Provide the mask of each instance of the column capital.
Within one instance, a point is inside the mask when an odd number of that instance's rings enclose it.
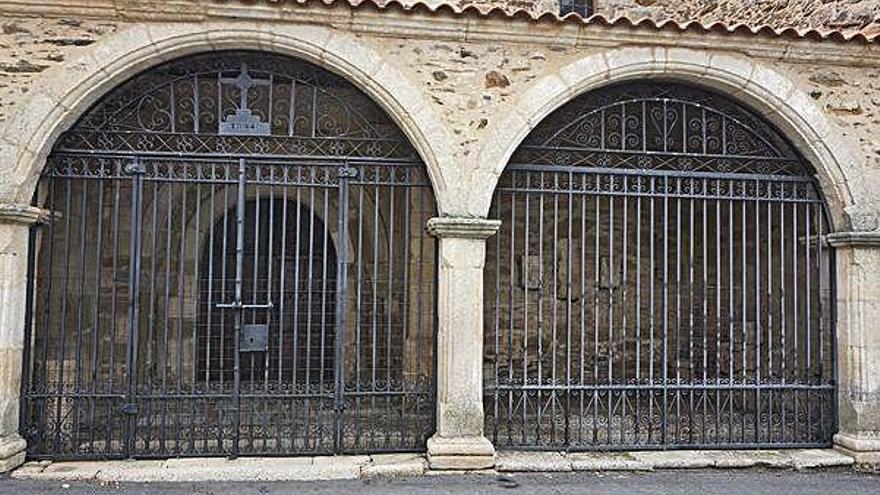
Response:
[[[0,203],[0,224],[12,224],[29,225],[46,219],[51,215],[48,211],[32,206],[20,204],[4,203]]]
[[[501,225],[501,221],[477,218],[453,217],[436,217],[428,220],[427,226],[430,234],[438,238],[486,239],[496,234]]]

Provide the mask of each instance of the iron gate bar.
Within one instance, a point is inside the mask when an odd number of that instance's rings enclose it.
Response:
[[[611,87],[579,97],[543,121],[517,150],[498,184],[490,215],[504,220],[500,234],[489,244],[486,284],[495,306],[486,308],[487,358],[493,372],[486,373],[487,430],[498,448],[570,450],[828,446],[836,423],[833,325],[826,321],[833,294],[833,255],[823,244],[828,217],[812,171],[780,135],[747,110],[708,91],[685,85],[652,82]]]
[[[129,457],[134,450],[134,443],[135,416],[137,409],[135,398],[136,376],[132,373],[127,373],[127,380],[126,403],[122,405],[122,413],[127,416],[125,424],[125,450]],[[132,176],[131,219],[132,225],[140,225],[141,221],[143,182],[143,169],[140,161],[136,156],[131,163],[126,165],[126,172]],[[131,240],[130,253],[130,266],[129,271],[132,281],[129,285],[129,301],[135,301],[139,300],[141,266],[140,229],[133,231]],[[139,304],[129,304],[129,328],[127,348],[127,366],[128,370],[137,369],[138,355],[137,343],[139,338]],[[81,235],[82,246],[81,259],[85,259],[85,235]],[[83,213],[85,213],[87,195],[83,194]],[[86,222],[82,222],[84,230]],[[77,365],[78,373],[81,367]],[[77,355],[81,354],[78,348]]]

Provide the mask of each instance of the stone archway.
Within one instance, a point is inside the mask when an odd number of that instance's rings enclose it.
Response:
[[[529,87],[515,105],[489,129],[479,156],[480,176],[485,178],[470,199],[483,215],[488,209],[492,191],[509,158],[531,129],[546,116],[576,96],[611,83],[643,79],[663,79],[699,83],[743,102],[756,110],[783,133],[816,169],[816,174],[830,207],[834,224],[839,227],[847,225],[850,211],[857,200],[868,197],[869,193],[852,173],[853,165],[862,163],[829,120],[809,97],[784,76],[770,67],[743,57],[688,49],[632,47],[606,51],[573,61],[538,80]]]
[[[417,87],[383,58],[382,54],[362,43],[353,35],[324,27],[300,25],[276,32],[255,24],[218,22],[195,25],[181,24],[158,26],[135,25],[97,44],[82,56],[52,69],[65,77],[50,77],[53,73],[46,72],[47,85],[37,90],[19,106],[0,131],[0,159],[3,175],[13,180],[4,181],[0,190],[0,202],[28,205],[38,176],[57,137],[70,126],[97,100],[121,82],[161,62],[196,53],[215,50],[254,49],[295,57],[317,64],[344,77],[360,88],[383,108],[400,128],[426,165],[437,199],[439,211],[445,211],[447,180],[442,164],[453,156],[452,137]]]
[[[433,297],[435,261],[424,226],[437,209],[424,165],[388,114],[349,80],[300,59],[260,51],[230,50],[179,57],[132,77],[100,100],[54,143],[34,203],[52,213],[52,220],[33,228],[28,297],[36,297],[26,328],[21,430],[32,456],[52,458],[178,455],[195,451],[203,455],[271,454],[292,455],[422,449],[433,430]]]

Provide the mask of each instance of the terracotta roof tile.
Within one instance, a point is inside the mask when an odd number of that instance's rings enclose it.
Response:
[[[582,25],[593,25],[662,31],[748,35],[795,39],[806,39],[818,41],[849,42],[868,44],[880,42],[880,22],[875,22],[860,30],[774,28],[767,25],[751,26],[743,24],[726,24],[718,21],[706,24],[696,21],[679,22],[674,20],[657,21],[649,18],[634,19],[627,16],[621,16],[610,18],[601,14],[595,14],[586,18],[574,13],[563,16],[553,12],[534,14],[524,10],[508,11],[496,6],[488,9],[482,9],[472,5],[461,8],[446,4],[442,4],[432,7],[420,1],[405,4],[396,0],[239,0],[244,3],[298,4],[303,5],[318,3],[328,6],[332,6],[342,3],[356,9],[363,8],[370,8],[381,11],[393,11],[419,13],[431,15],[443,13],[460,17],[498,18],[530,22],[571,23]],[[217,0],[223,2],[229,0]]]

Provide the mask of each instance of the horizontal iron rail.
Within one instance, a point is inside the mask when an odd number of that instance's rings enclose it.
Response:
[[[722,160],[756,160],[766,162],[785,162],[796,163],[800,161],[796,158],[791,157],[773,156],[762,156],[735,154],[719,154],[692,152],[660,151],[652,150],[634,150],[605,148],[583,147],[555,146],[550,147],[546,146],[524,144],[521,149],[536,151],[578,153],[599,153],[613,155],[624,155],[681,158],[686,157],[696,157],[709,160],[715,159]]]
[[[583,166],[518,164],[512,163],[506,167],[505,172],[528,172],[535,174],[560,172],[564,173],[596,175],[613,175],[647,177],[661,177],[694,178],[713,180],[763,181],[778,182],[809,182],[816,183],[816,178],[809,176],[769,174],[709,172],[682,170],[669,170],[638,168],[624,168]]]
[[[670,383],[668,384],[646,384],[604,385],[600,384],[590,385],[549,386],[531,385],[511,385],[501,384],[483,388],[488,392],[518,390],[531,391],[571,391],[594,390],[600,391],[611,390],[641,391],[658,390],[664,391],[687,390],[816,390],[836,390],[836,384],[811,385],[807,384],[748,384],[744,385],[738,384],[733,385],[721,384],[698,384]]]
[[[78,150],[61,148],[53,151],[54,156],[68,156],[129,159],[134,156],[138,156],[143,160],[182,160],[206,162],[221,161],[233,164],[237,163],[239,159],[244,159],[251,163],[271,163],[308,162],[325,163],[329,165],[337,165],[341,162],[352,164],[407,165],[415,167],[424,167],[423,162],[410,158],[380,158],[342,155],[329,157],[325,156],[265,154],[220,153],[201,154],[197,153],[158,152],[142,151]]]

